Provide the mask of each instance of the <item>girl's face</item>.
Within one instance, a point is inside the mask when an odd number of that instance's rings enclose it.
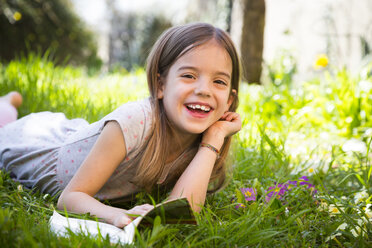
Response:
[[[193,49],[182,56],[170,67],[166,78],[160,78],[162,85],[158,92],[158,98],[163,100],[164,109],[169,120],[174,126],[178,132],[186,134],[199,134],[203,132],[214,123],[219,120],[224,113],[228,110],[234,98],[233,94],[231,94],[231,84],[232,62],[227,51],[214,40],[211,40]]]

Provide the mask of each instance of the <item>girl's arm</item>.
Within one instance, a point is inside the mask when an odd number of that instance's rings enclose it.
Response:
[[[103,219],[108,223],[121,227],[128,224],[131,220],[125,213],[137,214],[141,215],[151,209],[152,205],[144,205],[136,207],[129,211],[105,205],[94,198],[94,196],[103,186],[126,155],[125,141],[118,122],[113,121],[106,124],[92,149],[76,173],[63,191],[58,200],[57,208],[77,213],[89,213]]]
[[[204,203],[210,178],[217,156],[213,151],[206,147],[200,147],[194,158],[180,177],[174,187],[170,195],[170,199],[185,197],[187,198],[191,205],[193,210],[199,212]],[[241,120],[239,114],[230,112],[226,112],[222,117],[220,121],[218,121],[206,130],[203,135],[202,142],[209,144],[218,149],[222,147],[225,137],[229,136],[237,132],[241,129]]]

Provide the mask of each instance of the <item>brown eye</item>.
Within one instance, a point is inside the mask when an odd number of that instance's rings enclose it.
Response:
[[[214,82],[218,84],[227,86],[227,83],[221,80],[215,80]]]
[[[195,78],[191,75],[189,74],[185,74],[183,75],[182,76],[182,77],[191,79]]]

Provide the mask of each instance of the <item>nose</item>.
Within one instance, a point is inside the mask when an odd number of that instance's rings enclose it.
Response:
[[[198,78],[200,79],[196,81],[196,85],[194,91],[195,94],[201,96],[207,96],[207,97],[211,96],[211,91],[210,87],[209,80],[205,78]]]

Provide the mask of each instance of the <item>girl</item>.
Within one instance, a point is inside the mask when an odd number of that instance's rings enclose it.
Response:
[[[169,199],[186,197],[195,211],[199,211],[205,200],[207,190],[214,191],[221,187],[225,179],[225,159],[227,155],[232,135],[241,129],[241,120],[239,114],[235,113],[238,102],[238,90],[240,77],[239,60],[233,43],[225,32],[208,24],[198,23],[174,27],[164,32],[155,44],[147,60],[147,79],[151,96],[147,99],[137,102],[126,103],[99,121],[90,125],[82,119],[67,120],[63,114],[46,112],[31,114],[0,129],[0,167],[10,172],[12,176],[26,186],[55,195],[60,193],[57,208],[79,213],[89,213],[119,227],[127,225],[131,220],[127,214],[143,214],[153,207],[147,204],[127,210],[106,205],[98,201],[123,202],[141,190],[150,190],[156,186],[171,189]]]

